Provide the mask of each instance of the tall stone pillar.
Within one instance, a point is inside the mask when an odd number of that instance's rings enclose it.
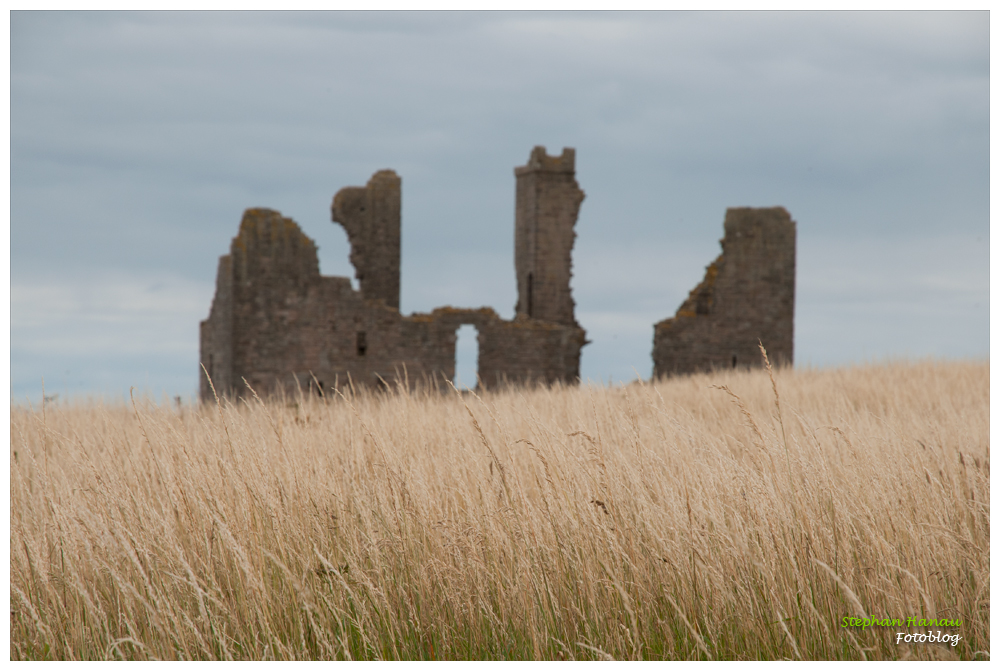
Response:
[[[575,149],[565,147],[561,156],[548,156],[544,147],[536,146],[532,151],[527,165],[516,168],[515,262],[518,293],[517,313],[534,319],[571,326],[577,326],[570,286],[572,260],[571,254],[576,234],[574,228],[584,195],[575,178]]]
[[[393,170],[383,170],[374,174],[365,187],[346,187],[336,193],[331,208],[333,221],[342,225],[347,233],[351,247],[350,260],[355,269],[362,296],[367,300],[382,299],[388,307],[399,308],[400,288],[401,221],[401,179]]]

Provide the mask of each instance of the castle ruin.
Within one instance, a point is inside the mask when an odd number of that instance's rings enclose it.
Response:
[[[441,386],[455,377],[456,332],[461,325],[473,324],[479,333],[478,384],[491,389],[508,384],[579,382],[580,350],[588,342],[577,320],[570,285],[575,224],[584,195],[575,178],[575,151],[565,147],[561,156],[548,156],[544,147],[534,147],[526,165],[516,168],[515,271],[518,297],[513,320],[504,320],[491,308],[441,308],[404,317],[400,312],[401,178],[391,170],[376,171],[365,187],[344,187],[334,197],[330,214],[347,232],[359,289],[354,291],[348,278],[320,276],[316,246],[291,219],[269,209],[247,209],[228,255],[219,258],[216,292],[208,318],[200,324],[200,357],[207,375],[201,375],[200,396],[205,401],[217,394],[238,397],[249,393],[248,384],[261,395],[307,388],[317,392],[348,385],[378,387],[396,384]],[[705,277],[672,317],[654,325],[653,377],[763,365],[757,343],[763,343],[774,365],[793,364],[796,225],[784,207],[769,208],[730,208],[726,213],[721,255],[707,267]]]
[[[238,397],[249,393],[248,384],[261,395],[310,387],[316,391],[349,385],[376,387],[400,382],[411,388],[422,383],[437,386],[454,379],[456,330],[465,323],[478,329],[478,384],[490,388],[509,384],[578,382],[580,350],[586,343],[585,332],[576,321],[570,287],[574,227],[584,194],[575,180],[575,151],[566,147],[561,156],[549,157],[543,147],[533,148],[527,165],[516,168],[515,262],[518,296],[515,318],[503,321],[491,307],[468,309],[446,307],[405,317],[399,312],[400,276],[401,180],[391,169],[376,172],[365,187],[342,188],[333,199],[331,218],[346,230],[359,288],[354,291],[348,278],[320,276],[316,246],[292,220],[271,209],[247,209],[229,254],[220,258],[215,296],[207,319],[200,324],[200,355],[206,374],[200,374],[200,396],[205,401],[214,394]]]
[[[769,208],[729,208],[726,213],[721,255],[707,267],[704,280],[692,291],[673,317],[654,325],[654,378],[726,368],[763,366],[758,340],[764,346],[773,365],[793,365],[793,329],[795,277],[796,225],[784,207]]]

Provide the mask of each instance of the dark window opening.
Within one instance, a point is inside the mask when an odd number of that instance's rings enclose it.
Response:
[[[357,354],[360,356],[365,356],[367,348],[366,336],[366,332],[358,332],[356,344],[357,348]]]
[[[732,357],[732,367],[735,369],[737,366],[737,357],[738,356],[734,355]]]
[[[324,397],[324,385],[323,381],[313,378],[310,382],[309,387],[311,393]]]
[[[533,274],[528,272],[527,281],[527,303],[526,310],[529,317],[533,317]]]

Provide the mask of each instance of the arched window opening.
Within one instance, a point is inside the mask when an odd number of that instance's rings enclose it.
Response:
[[[474,325],[463,325],[457,330],[455,375],[453,382],[458,389],[475,389],[477,385],[479,347],[478,340],[478,331]]]

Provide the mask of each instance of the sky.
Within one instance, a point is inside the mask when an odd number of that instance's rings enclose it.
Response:
[[[441,305],[494,307],[505,319],[513,316],[516,293],[513,261],[514,167],[525,164],[533,146],[576,148],[576,178],[586,194],[576,227],[572,285],[578,321],[589,334],[581,359],[582,380],[606,384],[650,377],[653,323],[672,316],[719,252],[726,207],[784,205],[798,225],[794,353],[796,367],[832,367],[920,357],[989,359],[989,17],[987,12],[327,13],[10,13],[10,284],[11,393],[14,403],[48,396],[121,398],[131,388],[154,397],[195,397],[198,377],[198,323],[209,314],[219,256],[227,254],[245,208],[266,206],[293,218],[318,245],[322,274],[353,277],[346,234],[329,219],[332,196],[343,186],[363,185],[378,169],[393,168],[402,178],[402,313],[425,312]],[[459,371],[470,369],[470,339],[460,333]]]

